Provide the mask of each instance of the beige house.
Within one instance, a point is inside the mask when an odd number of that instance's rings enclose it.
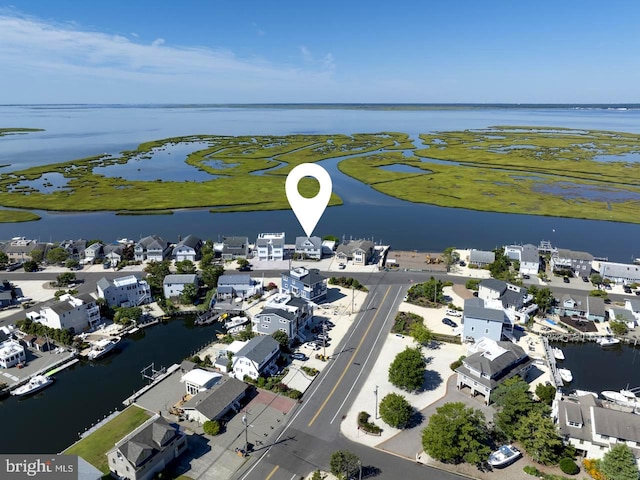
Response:
[[[370,264],[373,260],[374,256],[374,243],[366,240],[353,240],[338,246],[336,254],[336,258],[339,262],[344,263],[351,261],[353,265],[360,265],[362,266]]]

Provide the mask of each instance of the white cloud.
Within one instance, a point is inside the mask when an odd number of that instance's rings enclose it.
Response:
[[[137,38],[140,36],[137,33],[133,32],[132,32],[129,34],[133,37]]]
[[[154,40],[151,45],[155,47],[157,47],[162,45],[166,42],[165,41],[163,38],[159,38],[155,40]]]
[[[307,47],[303,45],[302,44],[299,48],[302,57],[305,61],[309,62],[313,60],[311,53]]]

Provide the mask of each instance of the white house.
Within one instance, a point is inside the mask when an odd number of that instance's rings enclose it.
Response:
[[[257,294],[261,294],[263,290],[262,280],[251,278],[249,274],[230,274],[220,276],[218,280],[218,284],[216,292],[216,299],[219,301],[229,300],[238,297],[246,299]]]
[[[25,350],[23,346],[19,344],[19,342],[12,340],[6,340],[0,344],[0,367],[5,369],[10,368],[20,363],[25,361],[26,357]]]
[[[295,249],[295,253],[305,258],[314,259],[321,259],[323,251],[323,243],[320,237],[315,236],[309,237],[304,236],[300,237],[296,237]]]
[[[204,370],[198,368],[194,368],[182,376],[180,381],[185,384],[185,390],[188,395],[195,395],[210,388],[218,382],[222,378],[221,374]]]
[[[340,262],[344,263],[351,261],[355,265],[360,265],[362,266],[370,264],[373,260],[374,256],[374,243],[367,240],[352,240],[350,241],[339,245],[336,251],[336,259]]]
[[[603,279],[608,279],[618,284],[628,285],[634,283],[640,283],[640,265],[632,264],[625,264],[609,262],[596,262],[596,268]]]
[[[237,412],[240,410],[243,400],[250,387],[245,383],[232,377],[222,376],[219,381],[207,389],[199,392],[181,406],[187,419],[196,421],[201,424],[207,421],[214,420],[219,420],[232,411]]]
[[[88,293],[73,296],[69,294],[62,295],[58,301],[49,305],[42,306],[37,310],[27,312],[26,315],[30,320],[41,323],[51,328],[64,329],[77,333],[93,327],[100,322],[100,311],[95,299]]]
[[[527,244],[523,245],[509,245],[504,247],[504,253],[509,259],[518,261],[520,265],[519,269],[519,273],[523,275],[537,275],[539,270],[540,262],[540,258],[538,248],[531,244]]]
[[[138,261],[152,261],[161,262],[167,258],[171,252],[170,244],[161,237],[156,235],[152,235],[143,238],[135,244],[134,250],[135,260]]]
[[[84,250],[84,263],[90,264],[95,263],[95,261],[104,257],[104,245],[100,242],[96,242],[87,246]]]
[[[531,303],[533,299],[526,288],[491,278],[484,279],[480,282],[478,292],[478,297],[484,301],[484,307],[496,309],[502,308],[505,313],[512,323],[528,320],[530,314],[537,310],[537,306]]]
[[[104,298],[110,307],[118,307],[122,306],[126,307],[137,306],[152,302],[151,290],[149,284],[144,280],[139,279],[134,275],[124,276],[112,280],[108,280],[104,277],[97,282],[97,293],[100,298]]]
[[[190,234],[183,239],[180,240],[173,250],[172,255],[176,261],[181,261],[188,260],[195,263],[200,258],[203,242],[199,237]]]
[[[232,359],[232,363],[233,375],[238,379],[243,379],[245,375],[255,380],[263,373],[268,374],[272,372],[275,362],[278,357],[280,350],[279,343],[271,336],[261,336],[253,338],[241,349],[237,353]]]
[[[165,298],[179,297],[186,285],[194,285],[197,289],[199,285],[199,277],[195,274],[171,274],[164,277],[163,282],[163,291]]]
[[[631,312],[637,322],[640,323],[640,299],[636,298],[637,299],[627,299],[625,302],[625,308]]]
[[[259,260],[266,261],[280,261],[284,259],[285,233],[281,232],[282,233],[260,233],[257,238],[256,243],[256,255]]]

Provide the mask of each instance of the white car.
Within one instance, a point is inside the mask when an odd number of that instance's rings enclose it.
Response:
[[[307,343],[303,344],[303,348],[307,348],[315,351],[320,349],[320,346],[313,342],[305,342]]]
[[[462,312],[456,310],[448,309],[446,311],[446,315],[451,316],[458,317],[462,317]]]

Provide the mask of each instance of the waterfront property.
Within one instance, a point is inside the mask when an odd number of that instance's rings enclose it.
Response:
[[[533,365],[533,361],[521,347],[509,341],[496,341],[488,339],[483,339],[469,347],[468,354],[460,367],[456,369],[457,377],[457,389],[468,387],[471,391],[471,395],[474,396],[482,394],[488,406],[491,402],[491,393],[503,382],[509,378],[518,375],[524,379]]]
[[[485,308],[483,299],[478,298],[466,299],[464,305],[462,338],[466,341],[479,341],[485,337],[494,341],[498,341],[502,340],[504,330],[513,331],[513,325],[502,309]]]
[[[481,268],[491,264],[495,261],[495,253],[491,251],[484,251],[480,250],[472,249],[469,254],[468,260],[468,264]]]
[[[302,341],[305,341],[303,329],[309,325],[313,319],[313,307],[311,303],[304,299],[299,297],[293,297],[288,294],[277,294],[269,299],[264,306],[263,310],[255,315],[252,320],[253,327],[253,331],[265,335],[270,335],[279,330],[285,332],[291,341],[297,338]]]
[[[282,284],[281,291],[317,303],[326,299],[327,291],[327,279],[319,273],[319,269],[307,269],[304,267],[298,267],[281,274],[281,280]]]
[[[589,252],[574,251],[567,249],[555,249],[551,255],[550,263],[552,271],[560,273],[570,272],[577,277],[590,276],[592,269],[592,264],[594,257]]]
[[[123,246],[119,244],[117,245],[112,244],[108,245],[105,245],[103,249],[103,258],[108,261],[111,265],[115,266],[121,261],[123,260],[124,254],[123,250]]]
[[[280,261],[284,259],[285,237],[285,232],[281,232],[279,233],[260,233],[257,238],[255,246],[256,251],[255,254],[260,261]]]
[[[23,262],[31,259],[31,253],[35,250],[39,250],[46,254],[47,245],[39,242],[35,240],[31,240],[24,237],[14,237],[11,241],[3,243],[1,247],[3,252],[7,254],[10,263],[13,262]]]
[[[222,376],[221,374],[197,368],[193,368],[182,376],[180,380],[185,386],[186,394],[191,395],[195,395],[200,392],[206,391],[218,382]]]
[[[132,480],[150,480],[158,472],[164,470],[169,462],[178,457],[187,449],[187,436],[176,426],[172,425],[162,416],[156,415],[115,444],[115,448],[106,453],[111,474],[117,478]]]
[[[90,245],[85,248],[83,253],[84,257],[83,263],[88,264],[92,264],[101,259],[104,258],[104,244],[101,242],[96,242]]]
[[[608,279],[617,284],[628,285],[634,283],[640,283],[640,265],[608,262],[595,262],[595,269],[599,272],[603,279]]]
[[[260,336],[253,338],[234,355],[232,359],[232,364],[233,376],[238,379],[243,379],[245,375],[255,380],[263,373],[273,372],[274,367],[280,351],[279,343],[272,336]]]
[[[573,294],[565,294],[557,301],[555,306],[552,308],[552,312],[560,316],[575,317],[582,320],[587,320],[601,322],[606,321],[606,315],[604,299],[600,297],[585,296]]]
[[[84,257],[84,251],[86,247],[87,241],[83,239],[76,240],[64,240],[60,242],[59,247],[66,251],[68,255],[68,260],[74,260],[80,262]]]
[[[59,301],[44,305],[26,313],[27,318],[35,322],[39,322],[48,327],[58,329],[66,329],[73,333],[78,333],[96,326],[100,321],[100,311],[95,299],[89,293],[75,295],[65,294],[60,297]]]
[[[484,307],[498,309],[501,307],[512,323],[520,321],[528,321],[529,315],[537,310],[537,305],[531,303],[533,299],[526,288],[491,278],[480,281],[479,285],[478,298],[484,300]]]
[[[97,282],[97,293],[100,298],[104,298],[110,307],[124,307],[137,306],[149,303],[152,301],[150,286],[145,280],[138,279],[134,274],[129,276],[121,277],[111,280],[106,279],[104,277]]]
[[[214,245],[214,250],[219,251],[222,259],[225,260],[233,260],[239,258],[247,258],[249,251],[249,246],[248,237],[244,236],[230,236],[228,237],[224,237],[222,243]]]
[[[251,278],[249,274],[246,274],[228,274],[220,276],[218,280],[218,284],[216,292],[216,301],[228,301],[238,297],[244,299],[262,293],[263,286],[261,281]]]
[[[303,236],[301,237],[296,237],[295,249],[295,253],[303,258],[310,259],[315,259],[320,260],[322,257],[323,243],[320,237],[316,236],[309,237]]]
[[[336,258],[339,262],[346,263],[350,260],[353,265],[357,265],[364,266],[372,263],[374,259],[374,243],[367,240],[349,240],[351,241],[339,245],[336,251]]]
[[[517,260],[519,263],[519,273],[522,275],[537,275],[540,267],[540,258],[538,248],[531,244],[527,244],[523,245],[509,245],[504,247],[504,254],[512,260]]]
[[[15,366],[20,363],[24,362],[26,359],[25,348],[17,341],[8,339],[0,343],[0,368],[8,369]]]
[[[637,322],[640,323],[640,299],[636,298],[632,299],[627,299],[625,302],[625,308],[630,311]]]
[[[209,388],[199,392],[184,403],[180,407],[188,420],[194,420],[201,424],[207,421],[214,420],[220,420],[231,412],[236,413],[239,411],[246,396],[251,387],[247,384],[235,378],[226,376],[220,376],[219,380]]]
[[[195,263],[196,261],[200,260],[202,247],[203,247],[204,243],[198,236],[190,234],[178,242],[171,252],[176,261],[181,261],[188,260]]]
[[[172,250],[168,242],[165,241],[162,237],[155,235],[151,235],[143,238],[135,244],[134,249],[135,261],[152,261],[161,262],[169,257]]]
[[[195,274],[171,274],[164,277],[163,282],[163,291],[165,298],[176,298],[180,296],[187,285],[192,285],[199,289],[199,277]]]

